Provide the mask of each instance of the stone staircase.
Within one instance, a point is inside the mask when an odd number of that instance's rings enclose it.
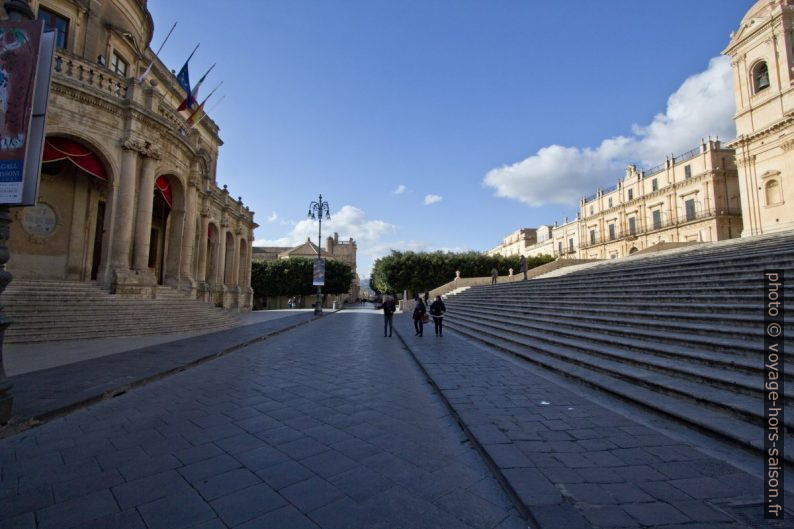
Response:
[[[5,343],[19,344],[66,340],[79,340],[126,336],[175,333],[193,331],[220,330],[237,324],[237,315],[198,300],[192,299],[177,290],[167,287],[159,287],[155,299],[133,299],[110,294],[92,283],[57,281],[41,281],[14,279],[0,297],[4,312],[13,319],[13,323],[5,332]]]
[[[544,368],[626,400],[754,452],[763,451],[764,330],[763,321],[763,270],[773,268],[783,269],[788,283],[784,290],[791,308],[794,298],[794,232],[699,246],[664,255],[652,255],[606,262],[564,276],[488,286],[476,286],[447,300],[446,325],[463,335],[508,352]],[[794,310],[785,310],[784,337],[785,406],[794,405]],[[794,413],[785,417],[787,464],[794,465]]]

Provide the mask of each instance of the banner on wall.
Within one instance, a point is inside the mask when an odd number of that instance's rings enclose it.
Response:
[[[35,205],[37,198],[41,163],[44,144],[45,122],[55,44],[55,32],[43,32],[43,22],[39,21],[0,22],[0,205]]]

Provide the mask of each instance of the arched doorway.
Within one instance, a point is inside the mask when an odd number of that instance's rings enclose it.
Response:
[[[173,207],[173,197],[170,184],[166,176],[160,176],[155,180],[150,238],[148,267],[154,270],[158,283],[163,285],[167,245],[166,245],[170,214]]]
[[[109,165],[87,141],[57,136],[46,137],[42,160],[39,198],[36,205],[22,208],[15,213],[16,222],[12,224],[9,242],[14,258],[9,264],[9,270],[19,278],[29,277],[77,281],[85,281],[97,279],[106,260],[107,239],[106,234],[108,211],[107,204],[111,193]]]
[[[629,251],[629,255],[633,254],[639,251],[637,247],[633,246]]]

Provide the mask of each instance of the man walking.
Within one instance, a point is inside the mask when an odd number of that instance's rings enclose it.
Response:
[[[384,318],[384,337],[392,337],[393,315],[396,310],[396,306],[394,300],[389,296],[385,294],[382,305],[378,308],[383,308]]]
[[[520,269],[523,274],[523,279],[527,281],[527,261],[526,257],[522,254],[519,261]]]
[[[498,273],[498,271],[496,267],[493,267],[491,271],[491,277],[492,281],[491,282],[492,285],[497,283]]]

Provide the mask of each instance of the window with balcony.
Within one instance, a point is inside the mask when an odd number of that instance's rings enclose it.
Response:
[[[658,189],[658,179],[654,178],[651,182],[652,187],[652,191],[657,191]]]
[[[609,224],[608,227],[609,235],[609,239],[614,241],[616,237],[615,226],[614,224]]]
[[[696,207],[694,199],[690,199],[685,201],[685,206],[686,220],[691,221],[696,219]]]
[[[685,179],[687,179],[691,178],[692,174],[691,169],[691,165],[687,165],[684,167],[684,171]]]
[[[628,201],[633,200],[634,196],[633,193],[633,189],[629,189],[628,192]]]
[[[590,232],[590,244],[595,244],[596,242],[596,231],[593,229],[591,229]]]
[[[661,214],[661,210],[657,209],[652,212],[652,217],[653,229],[660,229],[662,226]]]
[[[635,217],[629,217],[628,220],[628,228],[629,232],[632,236],[636,234],[636,221]]]
[[[571,253],[574,251],[574,240],[573,238],[569,238],[568,243],[568,248]]]
[[[111,71],[126,78],[128,68],[128,64],[118,53],[114,52],[112,58],[110,66]]]
[[[52,11],[50,11],[40,6],[38,14],[38,20],[44,21],[45,31],[55,31],[55,43],[58,48],[63,49],[67,49],[69,26],[69,19]]]
[[[755,65],[752,70],[752,78],[754,93],[757,93],[765,89],[769,88],[770,84],[768,68],[766,62],[761,61]]]

